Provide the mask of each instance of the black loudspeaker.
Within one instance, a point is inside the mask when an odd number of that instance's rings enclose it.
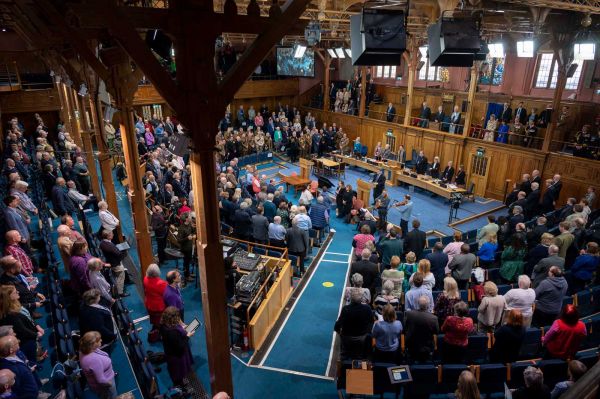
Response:
[[[187,154],[189,154],[190,141],[189,136],[176,133],[169,137],[169,141],[168,150],[174,154],[183,157]]]
[[[351,48],[353,65],[362,65],[366,66],[377,65],[400,65],[401,61],[401,57],[406,48],[406,40],[405,17],[403,10],[369,9],[363,9],[362,14],[351,16]]]
[[[418,64],[417,69],[417,71],[419,71],[424,67],[425,63],[424,61],[420,61]]]
[[[167,60],[171,60],[171,53],[172,43],[171,39],[160,30],[156,29],[154,30],[148,30],[146,33],[146,44],[163,59]]]
[[[330,188],[335,187],[335,183],[334,185],[329,179],[325,177],[320,175],[316,175],[316,176],[318,180],[318,187],[321,188],[326,186],[326,187]]]
[[[451,19],[445,18],[441,18],[436,22],[428,27],[428,50],[430,62],[432,66],[444,66],[467,67],[471,67],[477,53],[480,58],[483,51],[484,51],[475,20],[471,18]]]
[[[578,67],[578,64],[576,63],[572,63],[569,67],[567,71],[566,77],[569,78],[573,77]]]

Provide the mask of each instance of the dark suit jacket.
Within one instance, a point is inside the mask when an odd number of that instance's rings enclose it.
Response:
[[[437,112],[434,116],[434,120],[440,123],[444,122],[445,117],[445,113],[443,112]]]
[[[407,233],[406,237],[404,241],[404,249],[405,253],[414,252],[418,259],[420,259],[424,248],[426,244],[426,233],[417,229],[414,229],[408,233]]]
[[[360,273],[363,277],[363,287],[368,289],[374,292],[374,287],[377,279],[379,275],[379,271],[376,264],[367,260],[361,260],[352,263],[349,278],[355,273]]]
[[[458,185],[463,185],[467,182],[465,180],[466,176],[466,172],[463,170],[464,171],[459,171],[456,176],[455,183]]]
[[[373,177],[373,182],[375,182],[377,186],[376,189],[381,189],[382,191],[385,187],[386,178],[384,174],[383,173],[379,173]]]
[[[339,317],[334,326],[334,330],[340,334],[346,336],[361,336],[370,332],[373,321],[373,314],[371,309],[368,305],[352,303],[351,304],[344,306],[341,311]]]
[[[413,354],[420,352],[423,353],[428,354],[432,352],[434,348],[433,336],[439,332],[439,323],[437,318],[434,314],[427,312],[412,310],[407,312],[406,311],[404,325],[405,323],[406,345],[409,351]]]
[[[420,118],[423,119],[429,120],[431,116],[431,109],[428,107],[421,109]]]
[[[508,107],[505,111],[503,111],[501,118],[503,120],[507,123],[509,123],[513,122],[512,113],[512,108]]]
[[[305,254],[309,246],[308,232],[297,227],[293,225],[293,227],[287,229],[286,236],[286,240],[289,252],[301,253]]]
[[[75,211],[75,207],[73,202],[68,196],[67,192],[61,186],[55,185],[52,189],[51,199],[53,207],[56,213],[60,216],[73,213]]]
[[[82,337],[87,331],[97,331],[101,334],[102,340],[104,344],[114,341],[116,337],[112,316],[109,310],[100,309],[96,307],[85,305],[83,305],[80,310],[79,323]]]
[[[448,167],[447,165],[444,170],[441,177],[442,179],[448,181],[449,183],[452,179],[455,171],[453,167]]]
[[[426,156],[421,157],[417,156],[416,163],[416,170],[418,174],[425,174],[428,164],[428,160]]]
[[[516,118],[518,114],[519,118],[520,123],[524,125],[526,123],[528,115],[527,116],[527,111],[524,107],[519,109],[520,108],[515,109],[515,118]],[[514,117],[513,120],[510,122],[514,122]],[[520,110],[520,115],[519,113]]]
[[[7,369],[11,371],[15,374],[15,384],[11,389],[18,399],[37,399],[39,391],[39,387],[35,377],[27,365],[22,362],[13,361],[0,358],[0,369]]]
[[[432,178],[439,178],[439,174],[440,164],[438,163],[433,163],[431,168],[430,170],[430,174]]]
[[[386,118],[387,122],[392,122],[396,114],[396,110],[395,107],[391,106],[393,107],[387,109],[386,114]]]
[[[521,182],[520,187],[520,191],[524,191],[527,195],[528,194],[531,192],[531,182],[529,181],[524,181],[526,182]]]

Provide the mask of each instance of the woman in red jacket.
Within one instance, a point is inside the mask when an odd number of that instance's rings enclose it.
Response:
[[[443,339],[442,354],[443,363],[450,363],[461,364],[465,362],[465,356],[468,343],[468,335],[475,330],[473,321],[469,316],[469,310],[468,305],[462,301],[454,304],[454,315],[448,316],[445,320],[441,328],[442,332],[445,334]]]
[[[145,306],[148,312],[152,327],[152,331],[148,335],[152,335],[154,331],[159,331],[161,317],[165,307],[163,296],[167,283],[166,281],[160,278],[160,270],[157,264],[152,264],[147,267],[146,275],[143,282],[145,294]]]
[[[574,305],[569,304],[564,306],[559,319],[555,320],[548,332],[543,337],[542,342],[547,352],[547,357],[558,358],[566,360],[574,358],[575,354],[579,349],[581,343],[587,334],[585,324],[579,320],[579,313]]]

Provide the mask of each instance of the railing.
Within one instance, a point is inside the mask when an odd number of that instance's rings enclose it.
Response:
[[[0,91],[8,91],[19,90],[21,87],[21,82],[16,65],[16,61],[10,65],[6,63],[4,64],[0,64]]]
[[[600,362],[598,362],[587,372],[570,388],[560,397],[563,399],[584,399],[594,397],[596,397],[596,393],[599,388],[600,376]]]

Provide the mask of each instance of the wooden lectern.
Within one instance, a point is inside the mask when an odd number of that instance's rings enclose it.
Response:
[[[300,173],[300,177],[304,179],[310,180],[310,171],[313,165],[313,161],[308,159],[300,158],[299,161]]]
[[[363,201],[365,205],[363,206],[368,207],[371,202],[370,200],[371,194],[371,190],[374,186],[374,183],[369,182],[363,180],[359,178],[357,181],[357,191],[358,199],[362,200]]]

